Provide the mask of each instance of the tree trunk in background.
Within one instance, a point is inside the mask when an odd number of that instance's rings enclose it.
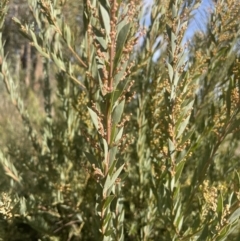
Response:
[[[42,85],[43,73],[43,64],[41,55],[38,53],[36,53],[35,60],[36,61],[34,70],[33,79],[34,77],[33,82],[34,80],[33,87],[34,91],[39,91],[39,89],[40,89]]]
[[[25,83],[25,84],[28,88],[30,86],[31,78],[31,47],[29,43],[26,43],[25,46],[24,53],[24,57],[26,68]]]

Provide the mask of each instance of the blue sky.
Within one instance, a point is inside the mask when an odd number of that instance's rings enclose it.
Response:
[[[183,40],[183,45],[186,41],[191,40],[191,39],[196,31],[205,31],[208,20],[209,15],[208,14],[214,7],[212,0],[202,0],[201,5],[197,9],[193,11],[193,17],[191,21],[190,19],[189,25]],[[148,11],[149,13],[145,14],[143,20],[142,18],[141,24],[143,24],[147,27],[150,23],[150,13],[149,11],[151,8],[151,6],[154,2],[154,0],[143,0],[145,4],[146,13]],[[157,60],[160,54],[160,49],[159,49],[154,53],[153,60],[155,61]],[[159,37],[157,41],[161,41],[161,37]],[[157,45],[157,42],[154,44]]]
[[[212,0],[202,0],[202,2],[200,6],[194,13],[195,16],[189,24],[189,27],[185,37],[186,40],[190,40],[194,33],[194,32],[200,30],[200,31],[204,31],[206,30],[206,26],[208,19],[208,13],[214,8]]]
[[[212,0],[202,0],[202,2],[199,8],[193,12],[194,14],[194,16],[192,20],[190,21],[188,31],[187,29],[186,35],[184,39],[184,42],[190,39],[193,35],[195,31],[200,31],[198,30],[205,31],[206,28],[205,27],[207,23],[208,19],[208,15],[207,13],[211,11],[212,8],[213,10],[213,4]],[[150,23],[150,13],[145,16],[145,25],[149,25]],[[148,9],[147,6],[153,4],[154,0],[144,0],[144,2],[146,5],[146,10]]]

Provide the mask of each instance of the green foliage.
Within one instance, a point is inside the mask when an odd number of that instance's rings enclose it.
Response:
[[[22,36],[18,43],[24,44],[26,61],[21,65],[21,54],[13,55],[14,49],[11,41],[4,45],[6,28],[12,5],[5,0],[0,5],[0,80],[5,89],[0,93],[3,100],[0,132],[2,136],[0,144],[0,240],[14,241],[21,240],[105,240],[160,240],[164,241],[177,240],[207,240],[211,241],[238,240],[240,236],[238,220],[240,216],[239,139],[240,102],[239,91],[240,64],[237,52],[240,4],[234,0],[218,1],[210,15],[206,33],[196,32],[192,40],[184,44],[184,37],[193,13],[199,6],[199,1],[156,1],[149,8],[150,24],[147,28],[140,24],[145,17],[145,5],[141,1],[93,0],[80,3],[73,1],[30,0],[25,7],[29,17],[13,16],[12,23]]]

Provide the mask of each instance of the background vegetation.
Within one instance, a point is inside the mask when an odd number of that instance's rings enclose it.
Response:
[[[239,240],[240,236],[238,220],[240,215],[239,138],[240,111],[239,84],[240,67],[239,52],[240,2],[235,0],[216,1],[208,13],[209,19],[205,31],[196,31],[192,39],[186,42],[184,37],[195,12],[201,5],[201,1],[167,0],[155,0],[151,6],[141,1],[97,0],[86,1],[46,0],[12,1],[2,0],[0,4],[0,111],[0,241],[31,241],[124,240],[160,240],[164,241],[177,240]],[[147,22],[146,13],[150,16]]]

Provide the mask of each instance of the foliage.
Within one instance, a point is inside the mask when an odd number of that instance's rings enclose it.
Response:
[[[28,0],[29,18],[25,19],[12,18],[15,26],[27,42],[27,69],[20,65],[20,55],[4,54],[12,45],[4,45],[4,21],[7,17],[9,4],[7,0],[3,0],[0,6],[0,80],[6,91],[1,96],[7,103],[0,108],[6,112],[0,120],[4,127],[0,131],[3,137],[0,143],[1,182],[0,191],[0,240],[140,240],[215,240],[238,240],[240,235],[238,229],[240,190],[239,166],[238,162],[240,102],[239,93],[239,74],[240,64],[238,53],[240,4],[233,0],[217,2],[212,10],[206,32],[196,32],[192,40],[184,43],[184,37],[193,13],[200,5],[200,1],[156,1],[146,9],[146,5],[140,1],[98,0],[84,0],[82,5],[74,1]],[[82,26],[81,30],[64,11],[69,8]],[[36,59],[40,67],[41,77],[36,77],[31,60]],[[144,26],[147,10],[150,14],[150,26]],[[82,9],[82,18],[77,11],[78,7]],[[39,84],[37,88],[33,83],[36,79]]]

